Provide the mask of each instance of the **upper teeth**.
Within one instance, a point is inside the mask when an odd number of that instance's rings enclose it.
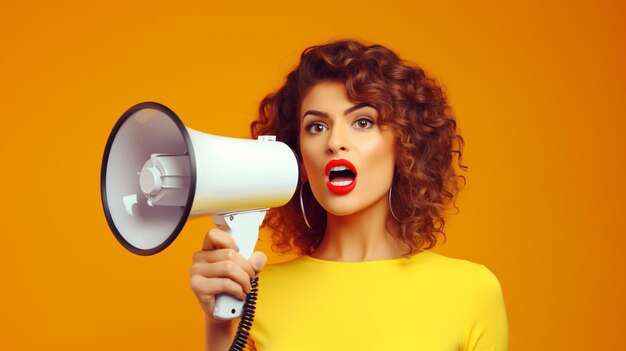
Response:
[[[349,168],[345,166],[335,166],[331,168],[331,171],[340,171],[349,170]]]

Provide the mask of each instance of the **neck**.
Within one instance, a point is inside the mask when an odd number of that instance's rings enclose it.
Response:
[[[389,212],[388,202],[386,195],[371,206],[361,211],[347,216],[338,216],[328,213],[326,231],[321,243],[312,256],[316,258],[333,261],[355,262],[377,260],[386,260],[402,257],[408,250],[408,246],[397,239],[393,234],[399,229],[396,221],[392,219],[390,226],[386,225]]]

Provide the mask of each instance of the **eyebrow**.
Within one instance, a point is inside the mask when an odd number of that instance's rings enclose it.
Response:
[[[375,109],[375,108],[372,104],[365,102],[354,105],[344,111],[344,115],[347,115],[352,112],[365,107],[370,107]],[[329,117],[328,113],[315,110],[308,110],[303,114],[302,118],[303,120],[305,116],[309,114],[320,117],[329,118]]]

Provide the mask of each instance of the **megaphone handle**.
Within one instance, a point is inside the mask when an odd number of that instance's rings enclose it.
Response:
[[[242,212],[237,212],[229,214],[212,216],[213,222],[221,229],[230,233],[239,248],[239,253],[246,259],[250,258],[256,244],[259,233],[259,228],[263,220],[267,209]],[[217,295],[213,316],[217,319],[228,320],[242,316],[244,301],[237,299],[231,295],[225,293]]]

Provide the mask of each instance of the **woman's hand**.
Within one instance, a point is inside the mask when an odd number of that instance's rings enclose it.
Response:
[[[195,253],[193,257],[193,263],[190,269],[190,285],[209,321],[218,321],[212,317],[215,304],[215,295],[222,293],[227,293],[239,299],[244,299],[251,289],[250,279],[256,276],[261,270],[267,261],[266,255],[259,251],[253,253],[248,261],[239,254],[235,242],[229,234],[219,229],[211,229],[205,237],[202,250]]]

